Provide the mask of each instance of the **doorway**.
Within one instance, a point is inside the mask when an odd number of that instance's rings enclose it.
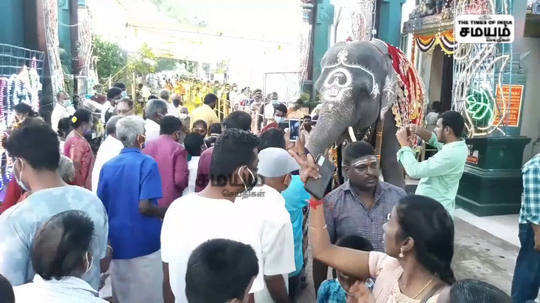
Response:
[[[453,56],[446,55],[437,44],[433,50],[429,83],[429,97],[430,103],[437,101],[441,101],[441,108],[442,112],[446,111],[451,109],[453,77]]]

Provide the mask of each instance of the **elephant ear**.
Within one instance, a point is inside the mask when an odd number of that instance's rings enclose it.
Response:
[[[399,88],[398,81],[398,76],[390,64],[389,71],[385,79],[385,83],[382,94],[381,99],[381,108],[380,115],[381,121],[385,114],[397,101],[397,97],[396,93]]]

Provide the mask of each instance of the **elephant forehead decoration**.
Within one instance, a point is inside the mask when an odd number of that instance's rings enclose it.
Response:
[[[323,83],[324,90],[322,94],[324,99],[328,101],[335,101],[340,100],[352,91],[353,85],[353,77],[350,71],[343,67],[359,69],[366,73],[371,77],[372,83],[372,88],[370,95],[375,99],[380,93],[378,85],[375,80],[375,77],[372,71],[362,65],[348,62],[348,53],[347,49],[342,49],[337,55],[337,62],[324,64],[322,72],[328,69],[337,68],[329,73]]]

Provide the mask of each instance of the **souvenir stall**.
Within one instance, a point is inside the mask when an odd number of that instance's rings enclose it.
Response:
[[[0,133],[3,136],[10,131],[15,122],[15,112],[13,108],[21,102],[30,105],[34,111],[39,112],[39,94],[42,89],[42,85],[40,81],[43,65],[43,53],[22,48],[0,44]],[[0,146],[0,201],[3,200],[4,193],[8,183],[11,178],[12,171],[11,162],[6,151]],[[30,59],[24,56],[32,56]]]

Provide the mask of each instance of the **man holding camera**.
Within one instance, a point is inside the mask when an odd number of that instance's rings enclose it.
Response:
[[[421,179],[415,193],[433,198],[439,202],[452,214],[455,208],[455,198],[463,171],[467,156],[469,152],[465,142],[461,137],[464,129],[464,120],[461,114],[455,111],[447,111],[441,115],[437,122],[437,126],[432,133],[425,129],[416,125],[410,125],[402,128],[397,131],[396,136],[401,147],[397,154],[398,161],[402,164],[407,174],[411,177]],[[436,147],[438,151],[435,155],[424,161],[418,162],[412,149],[409,142],[409,136],[416,135],[429,144]]]

